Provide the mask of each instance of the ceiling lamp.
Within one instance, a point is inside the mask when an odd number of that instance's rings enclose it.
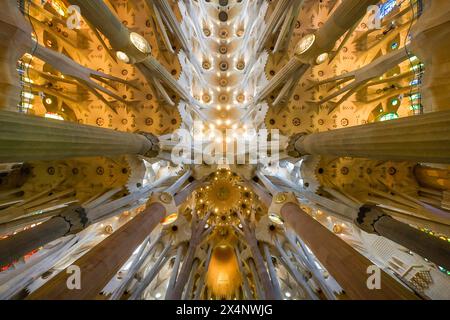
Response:
[[[178,219],[178,214],[176,213],[174,213],[169,215],[160,223],[164,226],[165,226],[169,225],[173,223]]]
[[[299,55],[303,54],[310,49],[313,44],[314,44],[316,37],[314,34],[308,34],[300,40],[296,47],[295,51],[297,55]]]
[[[151,47],[145,38],[138,34],[138,33],[133,32],[131,33],[130,34],[130,40],[135,47],[141,52],[145,54],[150,54],[151,52]]]
[[[116,54],[117,58],[121,61],[125,63],[129,63],[130,61],[130,59],[127,54],[121,51],[117,51]]]
[[[274,223],[278,225],[283,225],[284,223],[283,219],[279,216],[273,213],[269,214],[269,219]]]
[[[316,60],[316,64],[319,65],[323,63],[328,59],[329,55],[328,53],[323,53],[319,55]]]

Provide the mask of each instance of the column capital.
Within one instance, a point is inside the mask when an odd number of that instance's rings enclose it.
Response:
[[[370,234],[378,234],[375,228],[376,222],[382,218],[388,216],[384,212],[375,206],[371,205],[364,205],[358,210],[358,215],[354,223],[361,229],[366,232]]]
[[[145,132],[139,132],[137,133],[143,136],[152,143],[152,147],[143,154],[144,157],[153,158],[157,157],[158,156],[160,151],[159,138],[155,135],[151,133]]]
[[[83,207],[79,206],[71,206],[73,207],[68,207],[66,211],[57,216],[56,216],[51,219],[56,219],[60,218],[64,219],[69,226],[68,230],[64,236],[71,234],[76,234],[80,232],[90,225],[91,223],[87,215],[87,211]]]
[[[304,155],[299,151],[297,150],[296,145],[298,141],[304,139],[307,135],[307,133],[297,133],[295,134],[294,134],[289,137],[288,144],[286,150],[287,154],[291,157],[295,158],[299,158]]]
[[[170,194],[166,192],[162,192],[164,193],[155,193],[151,196],[147,202],[146,206],[148,209],[151,205],[156,204],[158,204],[164,207],[166,212],[166,216],[170,214],[178,212],[177,206],[176,206],[174,197]]]
[[[274,213],[280,215],[281,215],[281,210],[284,205],[288,203],[293,203],[297,205],[298,201],[296,197],[293,192],[282,192],[275,194],[272,199],[272,202],[268,210],[269,214]]]

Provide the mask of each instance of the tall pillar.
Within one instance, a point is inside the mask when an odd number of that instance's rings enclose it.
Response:
[[[127,272],[120,285],[109,298],[109,300],[119,300],[123,295],[129,286],[132,281],[134,280],[137,273],[141,268],[143,264],[147,261],[148,257],[154,253],[153,251],[155,247],[160,241],[164,234],[160,233],[155,240],[154,239],[147,249],[147,244],[144,240],[144,244],[141,247],[139,251],[135,256],[135,258],[127,271]]]
[[[445,110],[449,110],[450,88],[450,71],[448,67],[442,67],[450,64],[450,56],[447,51],[450,45],[450,2],[443,0],[434,0],[432,1],[423,1],[423,13],[411,29],[411,51],[424,63],[426,70],[423,75],[423,79],[420,88],[422,103],[426,112],[431,112]]]
[[[173,293],[175,285],[176,282],[180,280],[178,278],[180,267],[180,266],[183,254],[184,244],[180,244],[177,250],[174,264],[172,269],[172,273],[170,277],[169,282],[167,287],[165,299],[167,300],[171,300],[171,298],[170,298]]]
[[[193,217],[191,224],[191,237],[187,251],[187,253],[177,279],[176,283],[171,291],[166,294],[166,300],[181,300],[183,292],[188,281],[190,273],[195,257],[196,250],[201,243],[204,238],[205,234],[210,232],[204,230],[209,217],[207,214],[206,217],[199,221],[197,217]]]
[[[150,270],[147,273],[143,279],[139,281],[131,296],[130,296],[128,300],[139,300],[146,289],[161,270],[167,263],[170,259],[169,251],[171,250],[172,246],[172,242],[167,243],[165,247]]]
[[[33,228],[22,231],[0,241],[0,266],[7,265],[22,257],[26,254],[46,244],[66,235],[79,233],[92,223],[96,223],[108,217],[114,216],[124,210],[123,208],[130,204],[135,202],[140,199],[146,197],[146,193],[151,191],[141,191],[108,202],[104,205],[92,207],[86,206],[86,208],[79,206],[72,206],[65,209],[59,214]],[[198,184],[194,181],[174,197],[175,205],[180,205],[190,194],[190,192]],[[177,182],[186,178],[190,172],[186,172]],[[176,192],[176,187],[171,189]],[[179,189],[180,185],[175,184]]]
[[[269,21],[265,27],[263,32],[259,38],[256,45],[257,47],[257,52],[259,53],[263,51],[265,45],[282,18],[283,18],[285,13],[289,11],[290,6],[294,6],[294,1],[286,0],[278,0],[275,9],[272,14]]]
[[[377,208],[373,206],[363,206],[360,210],[356,223],[363,230],[372,234],[377,234],[393,241],[407,248],[423,257],[428,259],[436,264],[449,270],[450,268],[450,246],[448,242],[427,234],[402,222],[394,219]]]
[[[68,0],[71,4],[79,6],[82,15],[93,27],[101,32],[109,41],[113,49],[117,51],[121,51],[125,53],[130,57],[134,57],[137,56],[142,57],[142,52],[139,52],[132,44],[130,40],[130,32],[127,27],[123,25],[119,18],[112,12],[104,1],[100,0],[92,0],[88,1],[80,0]]]
[[[265,264],[264,259],[262,255],[260,250],[258,241],[255,236],[254,232],[246,222],[240,216],[243,232],[249,249],[252,255],[252,260],[254,264],[257,274],[261,282],[263,289],[264,297],[259,297],[262,299],[271,300],[275,300],[277,297],[271,280]]]
[[[389,121],[373,123],[342,129],[310,134],[297,134],[292,136],[287,149],[290,156],[298,158],[303,155],[321,155],[341,157],[357,157],[384,160],[441,163],[450,163],[450,111],[442,111],[428,114],[408,117]]]
[[[4,266],[14,262],[22,257],[26,254],[52,241],[64,236],[71,234],[75,234],[87,227],[90,223],[86,214],[86,211],[81,207],[69,207],[64,212],[33,228],[16,234],[0,241],[0,266]]]
[[[83,17],[97,29],[107,37],[114,51],[120,51],[126,54],[129,59],[129,63],[136,63],[138,67],[145,77],[153,79],[155,77],[161,80],[182,98],[189,102],[189,94],[166,69],[156,59],[151,56],[151,52],[145,52],[145,50],[151,50],[151,48],[147,48],[143,51],[136,46],[131,40],[131,33],[126,26],[125,27],[116,15],[114,15],[103,0],[92,0],[88,1],[82,0],[69,0],[69,2],[80,7]],[[139,37],[142,46],[144,43],[145,39]]]
[[[169,26],[173,33],[181,44],[185,51],[189,54],[190,49],[189,42],[181,28],[180,23],[177,19],[174,12],[173,12],[169,2],[162,0],[156,0],[152,1],[146,0],[146,1],[149,6],[152,5],[152,2],[157,6],[164,15],[166,19],[167,25]]]
[[[235,247],[235,253],[237,260],[239,268],[239,270],[242,276],[242,288],[245,300],[253,300],[253,296],[249,283],[248,275],[246,271],[245,266],[240,256],[239,248]]]
[[[174,200],[177,206],[178,205],[179,205],[190,195],[198,188],[202,185],[202,181],[196,180],[192,182],[184,188],[174,195]]]
[[[302,77],[304,73],[308,70],[311,65],[315,65],[318,56],[324,53],[329,53],[334,47],[337,40],[348,30],[352,28],[366,13],[369,6],[378,3],[380,0],[361,0],[357,1],[351,0],[344,0],[336,10],[319,30],[314,34],[309,34],[300,40],[295,49],[294,55],[289,61],[262,89],[255,98],[256,102],[263,100],[274,90],[282,84],[287,82],[293,75],[297,78]]]
[[[210,263],[212,258],[213,247],[214,246],[210,245],[208,251],[206,259],[204,263],[204,267],[199,279],[197,280],[195,293],[194,296],[194,300],[200,300],[200,299],[205,287],[205,280],[207,272],[208,272]]]
[[[69,290],[67,287],[67,280],[71,274],[67,273],[67,269],[62,271],[27,298],[31,300],[77,300],[94,299],[118,271],[126,262],[136,249],[147,237],[166,215],[166,209],[164,205],[157,202],[152,202],[145,210],[115,232],[72,264],[79,267],[81,271],[81,290]]]
[[[275,241],[275,245],[281,256],[281,260],[284,264],[287,270],[298,284],[300,285],[304,292],[307,298],[313,300],[320,300],[307,282],[303,275],[299,272],[297,268],[292,262],[290,258],[284,250],[277,238]]]
[[[77,157],[102,156],[111,156],[129,154],[135,154],[154,158],[159,152],[159,145],[157,137],[150,133],[140,134],[127,133],[68,122],[27,115],[14,112],[0,111],[0,161],[5,163],[42,160],[52,160]]]
[[[265,298],[264,291],[262,285],[258,276],[258,272],[257,272],[255,264],[253,260],[254,259],[248,259],[247,263],[249,267],[252,274],[254,286],[255,286],[255,295],[257,299],[257,300],[261,300]]]
[[[193,290],[195,282],[195,274],[199,265],[199,259],[195,259],[189,271],[189,278],[187,283],[186,288],[183,294],[182,300],[191,300],[192,298]]]
[[[369,267],[373,266],[374,264],[337,236],[305,212],[299,207],[296,198],[286,193],[279,194],[274,197],[271,204],[267,201],[269,197],[267,193],[265,193],[252,182],[255,193],[264,200],[265,205],[270,205],[269,212],[279,213],[287,224],[302,240],[311,250],[324,267],[345,291],[349,298],[358,300],[391,299],[418,299],[415,295],[383,271],[381,271],[381,290],[370,290],[367,286],[367,281],[370,275],[367,272]]]
[[[330,52],[334,47],[337,41],[342,35],[353,27],[359,20],[365,16],[368,10],[369,6],[377,4],[379,0],[344,0],[328,19],[324,24],[314,35],[314,40],[306,51],[298,56],[303,63],[315,64],[317,57],[321,54]]]
[[[353,248],[314,219],[305,212],[295,203],[291,202],[282,204],[280,212],[285,221],[302,239],[305,243],[314,253],[317,258],[344,290],[349,298],[359,300],[379,300],[418,299],[415,295],[404,287],[396,280],[392,278],[382,270],[381,273],[381,289],[370,290],[366,284],[370,275],[368,272],[368,268],[374,265],[373,263],[359,253]]]
[[[18,7],[17,1],[3,1],[0,13],[0,69],[2,72],[2,76],[0,79],[0,99],[1,109],[6,108],[10,110],[16,110],[22,97],[20,96],[21,88],[19,78],[19,74],[17,70],[17,61],[27,52],[31,46],[30,36],[32,31],[31,27],[25,20]]]
[[[274,295],[275,293],[276,300],[282,300],[282,295],[277,273],[275,267],[273,263],[271,254],[267,243],[264,243],[263,246],[264,254],[269,271],[270,276],[274,290]]]

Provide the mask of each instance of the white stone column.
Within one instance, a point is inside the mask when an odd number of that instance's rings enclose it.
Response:
[[[150,133],[140,134],[127,133],[97,127],[27,115],[18,112],[0,111],[0,161],[5,163],[41,160],[54,160],[78,157],[109,156],[132,154],[155,158],[159,152],[159,143],[157,137]]]

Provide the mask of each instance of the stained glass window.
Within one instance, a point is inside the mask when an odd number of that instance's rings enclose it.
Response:
[[[387,121],[397,119],[399,118],[398,114],[394,112],[390,113],[388,113],[380,117],[379,121]]]
[[[381,5],[380,12],[380,19],[382,19],[390,13],[396,6],[396,0],[388,0],[383,4]]]

